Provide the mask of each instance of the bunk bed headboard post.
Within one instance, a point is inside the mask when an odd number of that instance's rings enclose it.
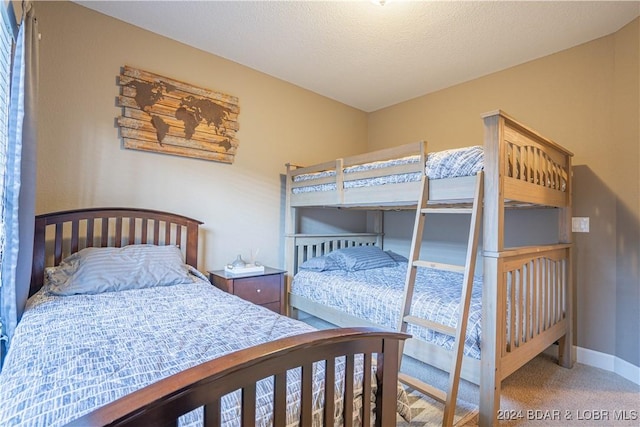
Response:
[[[285,314],[289,316],[289,304],[287,300],[291,286],[292,276],[295,270],[295,245],[296,247],[295,237],[297,220],[297,209],[291,207],[292,179],[291,172],[295,166],[287,162],[286,167],[287,172],[285,179],[285,239],[285,251],[284,255],[285,265],[285,300],[284,304],[285,310]]]
[[[484,271],[482,305],[482,314],[483,334],[486,338],[482,340],[482,345],[480,369],[480,405],[483,409],[479,416],[479,425],[488,426],[497,425],[497,412],[500,406],[500,394],[502,373],[500,362],[501,352],[499,336],[503,332],[500,325],[502,308],[498,306],[502,302],[499,276],[499,263],[503,261],[499,258],[484,256]],[[504,120],[499,111],[483,115],[484,125],[484,156],[485,162],[483,236],[483,251],[498,252],[504,250],[504,237],[503,232],[504,214],[503,183],[504,163],[501,155],[503,148]]]
[[[572,180],[573,176],[572,165],[572,156],[570,153],[566,155],[566,161],[568,176],[566,182],[567,187],[565,191],[567,200],[565,206],[560,209],[559,222],[559,234],[560,242],[570,244],[568,251],[568,261],[566,294],[566,298],[568,302],[565,307],[566,312],[565,315],[568,322],[568,326],[565,335],[559,340],[558,359],[559,364],[570,369],[573,365],[573,357],[572,353],[573,343],[573,288],[574,288],[572,267],[573,263],[572,228]]]
[[[503,223],[504,219],[504,190],[501,178],[504,174],[504,158],[499,154],[503,152],[504,119],[499,112],[484,116],[484,149],[485,173],[484,184],[485,188],[484,196],[483,250],[498,252],[504,249]]]

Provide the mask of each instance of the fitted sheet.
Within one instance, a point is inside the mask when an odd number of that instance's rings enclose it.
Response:
[[[429,153],[425,166],[425,172],[429,179],[440,179],[474,175],[484,168],[484,155],[482,146],[472,146],[456,149],[452,149]],[[389,167],[417,163],[421,160],[419,154],[395,159],[367,163],[344,168],[345,177],[350,173],[372,170],[380,170],[380,175],[372,178],[344,181],[344,188],[356,188],[419,181],[422,176],[421,172],[398,174],[384,174],[384,169]],[[294,182],[309,182],[308,186],[297,187],[292,190],[294,194],[309,192],[336,190],[336,183],[314,185],[313,180],[326,177],[336,176],[336,170],[325,171],[298,175],[294,177]]]
[[[53,296],[41,290],[30,299],[22,319],[18,325],[0,379],[0,426],[59,426],[142,387],[201,363],[231,352],[287,336],[313,331],[311,326],[275,313],[216,289],[203,276],[195,283],[113,292],[91,295]],[[271,425],[272,379],[267,379],[258,383],[256,416],[258,426]],[[298,425],[299,369],[289,371],[287,426]],[[223,397],[222,421],[225,426],[239,425],[239,391]],[[322,419],[323,381],[324,364],[315,364],[314,421],[319,425]],[[180,425],[195,425],[203,415],[200,408],[180,418]],[[362,391],[362,368],[356,367],[356,394]],[[399,388],[399,397],[407,407],[406,397]],[[336,397],[343,386],[342,382],[336,382]],[[343,369],[343,362],[338,358],[336,371]],[[338,398],[336,413],[342,409],[342,399]],[[357,401],[354,409],[362,407]]]
[[[354,271],[334,270],[323,271],[301,270],[296,274],[292,282],[291,293],[387,328],[397,329],[403,301],[407,262],[398,262],[396,266]],[[459,273],[442,271],[429,268],[419,268],[417,275],[411,311],[413,315],[453,327],[457,327],[457,317],[459,312],[463,275]],[[473,285],[464,350],[466,356],[480,359],[482,286],[482,278],[475,275]],[[453,337],[413,325],[409,325],[407,332],[415,337],[450,350],[454,343]]]

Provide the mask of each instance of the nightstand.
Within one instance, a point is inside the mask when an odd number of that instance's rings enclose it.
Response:
[[[263,306],[281,314],[285,314],[285,295],[284,276],[286,271],[267,267],[265,267],[265,271],[261,273],[253,273],[241,275],[232,275],[227,273],[223,270],[208,271],[210,282],[220,289],[256,304]]]

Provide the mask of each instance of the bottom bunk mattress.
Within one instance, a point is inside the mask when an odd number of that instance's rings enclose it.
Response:
[[[307,264],[309,268],[303,265],[292,281],[291,294],[302,297],[325,306],[394,330],[398,327],[404,294],[405,281],[408,264],[405,258],[393,254],[397,260],[377,267],[369,268],[373,265],[352,268],[341,266],[324,267],[331,262],[331,258],[319,257]],[[410,314],[456,328],[459,313],[463,275],[459,273],[442,271],[429,268],[419,268],[416,280],[414,295]],[[480,359],[482,286],[481,276],[475,276],[473,285],[464,350],[465,356]],[[415,338],[452,350],[454,341],[453,337],[409,324],[407,332]]]
[[[192,271],[196,276],[192,282],[146,288],[66,296],[53,295],[43,289],[30,298],[24,314],[16,329],[0,378],[0,426],[59,426],[147,385],[201,363],[235,351],[284,337],[312,331],[312,327],[218,290],[199,273]],[[272,377],[258,382],[256,425],[270,425],[273,390]],[[299,369],[288,372],[287,426],[299,425]],[[222,426],[240,426],[240,391],[225,396],[221,403]],[[321,426],[324,383],[324,364],[316,364],[314,369],[320,377],[314,386],[314,420]],[[201,424],[202,408],[180,417],[180,425]],[[336,414],[341,406],[342,381],[336,381]],[[344,365],[338,358],[336,379]],[[356,368],[356,376],[362,378],[362,368]],[[401,406],[407,403],[400,389]],[[354,409],[362,407],[356,402]]]

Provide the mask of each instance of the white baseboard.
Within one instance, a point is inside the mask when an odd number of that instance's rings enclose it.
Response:
[[[624,360],[612,355],[576,346],[573,346],[573,352],[574,360],[579,363],[613,372],[634,383],[640,385],[640,367],[634,365]],[[557,357],[557,345],[553,344],[544,352]]]

